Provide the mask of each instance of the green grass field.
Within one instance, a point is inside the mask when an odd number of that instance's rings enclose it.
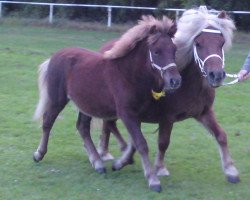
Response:
[[[91,166],[86,153],[82,146],[82,142],[76,130],[75,125],[77,114],[73,106],[69,105],[63,112],[61,117],[54,126],[50,139],[48,152],[44,160],[39,163],[33,162],[32,157],[33,153],[36,149],[40,139],[41,131],[38,123],[32,121],[32,116],[38,99],[37,82],[37,66],[53,53],[61,48],[71,46],[78,46],[96,50],[105,42],[120,35],[113,32],[101,32],[66,29],[24,26],[8,23],[0,23],[0,200],[33,200],[38,199],[61,200],[99,200],[104,199],[112,200],[157,199],[180,200],[186,199],[217,200],[248,200],[250,196],[249,186],[250,182],[250,102],[250,81],[237,85],[218,88],[215,104],[218,119],[221,125],[227,131],[230,150],[233,158],[241,174],[241,181],[238,185],[226,182],[221,168],[218,150],[214,139],[197,123],[191,119],[174,125],[171,143],[167,155],[166,161],[171,177],[162,177],[161,181],[163,189],[162,193],[156,193],[149,190],[143,172],[138,154],[135,155],[136,163],[117,172],[111,170],[112,163],[107,161],[107,175],[97,174]],[[238,32],[232,50],[226,54],[226,65],[229,72],[237,72],[241,66],[249,50],[250,42],[250,36]],[[153,133],[157,125],[143,124],[143,131],[150,147],[150,158],[153,162],[157,150],[156,143],[157,135]],[[112,136],[110,150],[117,158],[120,154],[116,142]],[[95,130],[92,135],[95,141],[98,141],[100,130]],[[127,136],[125,129],[120,125],[123,135]]]

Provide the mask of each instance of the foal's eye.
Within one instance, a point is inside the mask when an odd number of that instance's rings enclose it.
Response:
[[[155,52],[154,50],[154,55],[158,56],[160,54],[160,50],[156,50]]]

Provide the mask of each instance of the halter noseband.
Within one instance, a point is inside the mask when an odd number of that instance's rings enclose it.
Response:
[[[193,45],[194,58],[196,62],[197,63],[198,63],[200,69],[203,75],[204,76],[206,77],[207,75],[204,69],[205,62],[209,59],[213,57],[215,57],[219,58],[222,62],[222,68],[224,68],[224,51],[222,47],[222,57],[217,54],[212,54],[208,56],[203,60],[200,58],[197,52],[196,45]],[[212,29],[206,29],[206,28],[201,31],[203,32],[212,33],[216,33],[221,34],[221,31]]]
[[[163,67],[161,67],[153,62],[151,51],[149,49],[149,55],[152,68],[155,69],[159,70],[161,74],[161,77],[163,77],[163,76],[164,70],[165,72],[168,68],[172,67],[176,67],[176,64],[175,63],[171,63]]]

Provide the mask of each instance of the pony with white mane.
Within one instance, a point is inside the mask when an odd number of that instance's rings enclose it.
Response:
[[[226,74],[224,70],[224,49],[228,49],[232,43],[232,38],[235,27],[234,22],[228,17],[224,11],[220,12],[218,15],[213,12],[208,10],[204,6],[197,9],[193,9],[185,11],[177,24],[177,32],[175,35],[174,42],[177,47],[177,56],[176,61],[182,77],[182,85],[178,90],[171,94],[167,93],[158,100],[153,98],[150,105],[146,108],[139,115],[141,122],[154,123],[159,123],[158,151],[155,162],[155,173],[159,176],[168,176],[169,172],[166,167],[164,161],[165,153],[169,145],[172,128],[174,123],[180,121],[190,118],[193,118],[203,125],[215,138],[218,144],[222,163],[222,166],[225,176],[229,182],[236,183],[240,181],[239,174],[230,155],[228,148],[227,136],[224,130],[220,126],[217,121],[213,107],[215,96],[215,88],[221,86],[224,80]],[[116,136],[121,146],[124,147],[124,143],[114,121],[104,121],[103,130],[101,138],[99,151],[102,156],[109,155],[108,150],[108,141],[111,132]],[[117,163],[124,163],[120,168],[132,162],[135,149],[131,142],[120,158],[113,163],[115,168]],[[102,51],[106,48],[110,48],[110,44],[102,46]]]
[[[220,18],[212,12],[208,10],[205,6],[200,6],[199,9],[192,9],[185,11],[180,19],[179,19],[177,27],[177,32],[175,35],[174,41],[177,47],[176,61],[179,68],[185,67],[190,62],[193,57],[193,50],[194,42],[195,38],[209,26],[216,30],[220,31],[224,38],[225,42],[223,48],[226,50],[230,48],[232,44],[233,32],[236,29],[234,23],[230,18],[226,17]]]

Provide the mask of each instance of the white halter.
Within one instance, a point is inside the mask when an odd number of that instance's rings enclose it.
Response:
[[[159,70],[161,74],[161,77],[163,77],[164,70],[165,72],[168,68],[172,67],[176,67],[176,64],[175,63],[171,63],[163,67],[161,67],[153,62],[152,55],[151,56],[151,52],[149,49],[149,55],[152,68]]]
[[[200,69],[203,75],[203,76],[207,76],[207,75],[204,69],[205,62],[209,59],[213,57],[215,57],[219,58],[222,62],[222,68],[224,68],[224,51],[222,47],[222,57],[217,54],[212,54],[208,56],[203,60],[200,58],[197,52],[197,50],[196,45],[193,45],[193,48],[194,58],[196,62],[197,63],[198,63]],[[221,31],[212,29],[206,29],[206,28],[201,31],[203,32],[213,33],[217,33],[221,34]]]

